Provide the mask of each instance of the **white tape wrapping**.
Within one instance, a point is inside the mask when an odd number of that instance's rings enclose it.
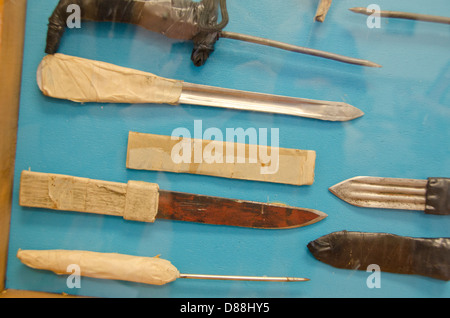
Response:
[[[130,169],[173,172],[206,175],[218,177],[297,185],[313,185],[316,154],[315,151],[251,145],[247,144],[167,136],[133,132],[129,132],[126,167]],[[180,152],[189,154],[180,162],[179,157]],[[209,160],[212,152],[218,161]],[[227,148],[232,149],[232,155],[228,157]],[[267,158],[263,158],[262,154],[271,154]],[[207,151],[213,147],[215,151]]]
[[[178,104],[182,89],[183,81],[163,78],[153,74],[104,62],[86,59],[57,53],[52,55],[46,55],[42,60],[37,71],[37,84],[44,95],[60,99],[64,99],[82,103],[88,102],[109,103],[139,103]]]
[[[176,280],[180,275],[179,271],[168,261],[157,257],[144,257],[120,254],[116,253],[101,253],[88,251],[54,250],[18,250],[17,255],[21,262],[31,268],[51,271],[59,275],[67,275],[72,274],[71,265],[79,266],[79,272],[80,276],[102,279],[119,280],[156,285],[163,285]]]
[[[19,198],[19,204],[22,206],[91,213],[121,216],[128,220],[147,222],[154,222],[158,211],[159,195],[159,187],[157,184],[137,181],[130,181],[126,183],[113,182],[56,174],[35,172],[24,170],[21,175]]]

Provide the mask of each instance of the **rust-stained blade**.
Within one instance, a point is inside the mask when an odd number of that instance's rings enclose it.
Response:
[[[200,223],[244,227],[271,229],[284,229],[300,227],[315,223],[327,217],[325,213],[316,210],[286,206],[279,204],[273,204],[222,198],[203,195],[192,194],[159,190],[159,209],[156,217],[160,219],[167,219]]]
[[[24,170],[21,174],[19,201],[20,206],[48,209],[120,216],[127,220],[153,223],[157,219],[166,219],[209,224],[272,229],[282,229],[300,227],[315,223],[325,218],[326,214],[315,210],[292,207],[279,204],[262,203],[194,194],[176,192],[160,190],[158,184],[131,180],[125,183],[101,180],[50,173],[35,172]]]
[[[412,210],[425,210],[426,202],[426,192],[427,180],[423,180],[396,178],[370,177],[359,176],[341,182],[329,188],[330,192],[350,204],[361,207]]]

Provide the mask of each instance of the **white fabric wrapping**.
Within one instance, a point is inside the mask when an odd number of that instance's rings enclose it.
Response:
[[[139,181],[130,181],[126,183],[113,182],[58,174],[36,172],[24,170],[21,174],[19,197],[19,203],[21,206],[42,208],[57,210],[93,213],[117,216],[121,216],[128,220],[147,222],[154,222],[158,213],[159,197],[159,188],[158,184],[150,183]]]
[[[143,257],[127,255],[115,253],[102,253],[87,251],[53,250],[19,250],[16,255],[22,263],[32,268],[51,271],[59,275],[63,274],[68,275],[72,274],[72,270],[68,271],[69,265],[78,265],[80,270],[79,275],[93,278],[128,281],[147,284],[158,285],[163,285],[176,280],[180,275],[178,270],[169,261],[155,257]]]
[[[37,71],[37,84],[44,95],[51,97],[79,102],[120,103],[155,103],[178,104],[182,89],[182,81],[159,77],[153,74],[116,65],[57,53],[53,55],[46,55],[42,60]]]
[[[314,176],[316,152],[311,150],[294,149],[236,143],[231,142],[168,136],[134,132],[129,132],[127,151],[126,167],[132,169],[194,174],[236,179],[251,180],[257,181],[298,185],[311,185],[314,181]],[[181,148],[188,149],[189,154],[186,161],[175,161],[173,156],[180,153]],[[208,148],[213,149],[219,160],[208,160]],[[233,149],[231,157],[227,154],[228,148]],[[263,160],[262,154],[272,154]],[[249,159],[253,151],[253,162]],[[199,153],[199,161],[194,157]]]

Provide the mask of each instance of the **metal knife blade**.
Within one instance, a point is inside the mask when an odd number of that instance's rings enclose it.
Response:
[[[363,116],[364,112],[357,108],[349,104],[342,102],[326,101],[268,94],[231,89],[183,82],[183,89],[179,100],[180,104],[215,107],[240,110],[278,114],[316,119],[328,121],[349,121]]]
[[[328,216],[323,212],[311,209],[299,208],[277,204],[263,203],[223,198],[203,195],[175,192],[159,190],[159,208],[156,218],[220,225],[257,228],[274,229],[286,229],[306,226],[318,222]]]
[[[427,180],[417,179],[392,178],[378,177],[358,176],[341,182],[329,188],[329,191],[341,199],[350,204],[361,207],[373,208],[392,209],[411,210],[424,211],[429,214],[450,214],[450,179],[446,178],[428,178]]]

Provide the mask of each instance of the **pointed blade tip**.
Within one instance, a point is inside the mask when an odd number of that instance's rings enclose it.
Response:
[[[336,189],[338,188],[338,184],[334,185],[328,188],[329,191],[333,194],[337,196],[337,191]]]
[[[356,110],[358,110],[352,118],[351,118],[352,120],[355,119],[359,118],[365,115],[365,114],[362,110],[358,109]]]
[[[365,115],[363,111],[356,107],[347,103],[340,103],[339,107],[346,109],[344,111],[340,110],[343,114],[336,114],[335,112],[331,112],[326,115],[327,116],[317,117],[317,119],[319,119],[328,121],[341,122],[350,121],[361,117]]]
[[[301,225],[299,226],[301,227],[317,223],[327,218],[328,216],[327,214],[321,211],[317,210],[313,210],[311,211],[317,215],[318,216],[312,220],[308,222]]]
[[[349,121],[352,120],[359,118],[365,115],[365,113],[360,109],[350,104],[346,103],[344,103],[346,107],[348,107],[350,110],[345,120]]]
[[[355,177],[353,178],[347,179],[336,184],[328,188],[329,191],[338,198],[350,204],[355,205],[355,204],[347,200],[346,193],[346,188],[344,185],[359,177]]]
[[[303,227],[317,223],[323,220],[329,216],[325,213],[321,211],[317,210],[308,210],[312,213],[316,214],[316,217],[313,219],[309,221],[295,224],[294,225],[286,226],[282,226],[275,228],[271,228],[274,229],[293,229]]]

